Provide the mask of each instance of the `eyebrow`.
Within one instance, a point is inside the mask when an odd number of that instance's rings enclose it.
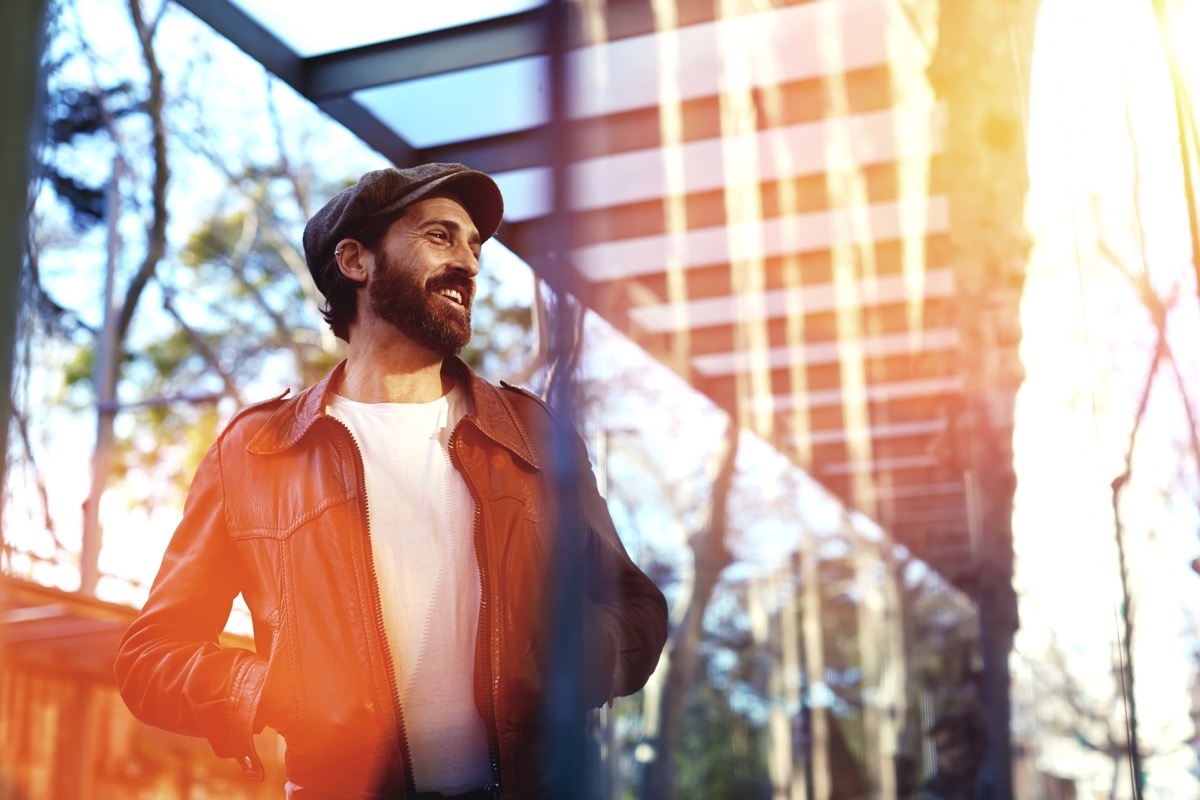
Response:
[[[461,235],[464,230],[463,226],[454,220],[444,219],[432,219],[418,225],[418,229],[422,231],[430,227],[440,226],[449,229],[457,235]],[[473,236],[469,237],[468,244],[481,244],[482,238],[476,230]]]

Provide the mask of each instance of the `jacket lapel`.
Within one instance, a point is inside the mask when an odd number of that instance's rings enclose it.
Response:
[[[502,390],[475,375],[466,364],[457,358],[447,360],[447,368],[456,379],[465,379],[470,396],[475,409],[475,424],[482,433],[509,451],[535,470],[540,470],[542,466],[533,442],[528,431],[510,401]]]
[[[324,379],[293,397],[285,399],[273,415],[251,439],[246,446],[250,453],[262,455],[276,454],[293,446],[304,436],[318,418],[324,417],[328,393],[339,377],[344,367],[344,361],[336,366]]]

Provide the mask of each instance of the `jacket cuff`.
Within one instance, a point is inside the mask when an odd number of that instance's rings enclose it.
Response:
[[[256,713],[261,700],[268,664],[260,658],[255,657],[247,660],[234,685],[234,700],[232,708],[231,730],[235,744],[233,756],[238,762],[248,779],[261,782],[264,778],[264,766],[256,750],[253,738]]]

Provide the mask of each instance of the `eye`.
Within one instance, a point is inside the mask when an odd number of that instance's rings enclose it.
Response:
[[[450,237],[445,231],[437,230],[429,231],[429,236],[437,241],[445,243],[450,241]]]

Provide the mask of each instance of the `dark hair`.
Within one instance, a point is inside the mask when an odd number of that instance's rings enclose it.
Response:
[[[320,311],[335,335],[345,341],[349,341],[349,325],[355,320],[357,313],[357,290],[362,282],[350,279],[338,268],[335,255],[327,262],[323,278],[318,287],[326,299]],[[360,229],[343,238],[355,239],[368,251],[375,251],[393,222],[406,212],[402,211],[397,214],[368,218]]]

